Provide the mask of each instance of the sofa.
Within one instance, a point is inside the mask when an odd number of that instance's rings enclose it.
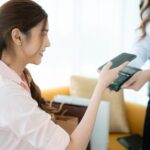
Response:
[[[126,114],[128,122],[130,132],[128,133],[110,133],[109,136],[109,142],[108,149],[111,150],[126,150],[117,140],[118,137],[120,137],[129,135],[134,134],[138,134],[142,135],[143,130],[144,120],[146,110],[146,106],[145,106],[124,100],[125,102],[125,106]],[[49,101],[49,100],[53,100],[54,96],[59,95],[70,95],[70,90],[69,86],[65,86],[67,87],[63,87],[52,89],[47,89],[42,91],[42,95],[45,99]]]

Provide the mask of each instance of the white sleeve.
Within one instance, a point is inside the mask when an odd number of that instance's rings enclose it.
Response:
[[[140,32],[140,31],[136,33],[135,37],[136,35],[135,41],[133,47],[133,52],[134,50],[133,54],[134,52],[137,56],[138,57],[129,64],[129,65],[137,67],[139,67],[143,66],[146,61],[150,59],[150,24],[148,24],[146,30],[147,35],[143,38],[145,39],[139,40],[139,38],[141,33]]]
[[[1,104],[3,103],[3,107],[4,109],[0,111],[4,117],[3,118],[3,122],[9,127],[11,132],[12,132],[17,136],[16,140],[21,141],[22,147],[27,143],[36,149],[41,150],[48,150],[52,149],[57,150],[62,150],[66,149],[66,148],[69,143],[69,135],[60,127],[51,121],[50,115],[46,113],[40,109],[35,101],[27,94],[24,91],[16,89],[17,90],[13,89],[14,90],[10,90],[10,93],[7,89],[7,93],[3,92],[3,100]]]

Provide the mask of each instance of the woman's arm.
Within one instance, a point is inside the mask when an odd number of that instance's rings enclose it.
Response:
[[[83,117],[83,118],[77,127],[71,135],[70,138],[70,142],[67,148],[67,150],[85,150],[87,146],[93,130],[96,118],[96,116],[99,106],[101,99],[101,97],[104,91],[110,83],[112,83],[118,76],[119,71],[123,69],[127,64],[128,63],[125,63],[118,67],[114,69],[110,69],[111,63],[108,63],[102,70],[100,73],[98,82],[96,87],[93,93],[90,103],[84,116]]]

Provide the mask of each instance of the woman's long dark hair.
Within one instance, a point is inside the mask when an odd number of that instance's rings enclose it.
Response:
[[[31,0],[9,0],[9,1],[3,4],[0,8],[0,52],[2,55],[2,51],[9,46],[10,46],[11,38],[11,31],[15,28],[17,28],[22,32],[27,35],[28,35],[30,30],[43,20],[47,21],[47,13],[43,10],[41,6]]]
[[[146,36],[146,27],[147,25],[150,21],[150,0],[144,1],[146,0],[141,0],[140,6],[140,10],[141,10],[140,14],[142,21],[140,26],[139,29],[141,29],[142,33],[141,37],[139,38],[142,39]],[[147,11],[146,18],[144,14],[146,10]]]
[[[31,0],[10,0],[4,4],[0,7],[0,58],[1,60],[2,53],[6,48],[10,46],[11,42],[11,31],[15,28],[17,28],[22,32],[27,35],[30,34],[30,30],[34,27],[39,23],[44,20],[46,23],[48,17],[47,13],[43,10],[41,6]],[[30,87],[32,98],[38,102],[39,107],[43,109],[42,105],[47,103],[46,102],[43,98],[42,98],[40,90],[38,86],[34,83],[33,78],[30,83]],[[28,71],[25,68],[24,73],[26,75],[30,75]]]
[[[32,98],[37,101],[39,107],[43,110],[49,113],[53,113],[58,111],[60,111],[56,109],[56,111],[54,107],[52,107],[52,103],[49,102],[42,97],[40,88],[38,86],[34,81],[29,71],[25,68],[23,72],[25,76],[29,86],[31,93]]]

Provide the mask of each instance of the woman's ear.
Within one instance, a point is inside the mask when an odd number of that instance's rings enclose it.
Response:
[[[11,33],[11,35],[13,43],[17,45],[17,46],[21,46],[22,45],[23,35],[21,31],[17,28],[14,28]]]

